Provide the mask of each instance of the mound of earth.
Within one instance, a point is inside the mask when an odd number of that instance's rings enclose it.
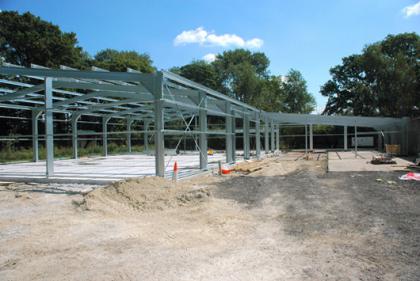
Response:
[[[180,183],[173,182],[159,177],[147,177],[139,179],[132,179],[121,182],[117,182],[103,188],[99,188],[85,195],[84,199],[81,205],[82,209],[90,210],[105,211],[110,210],[114,212],[127,211],[125,210],[146,211],[161,210],[183,206],[191,206],[199,204],[208,200],[211,195],[208,188],[190,184],[184,182]]]

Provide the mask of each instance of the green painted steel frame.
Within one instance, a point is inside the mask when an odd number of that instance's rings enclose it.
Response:
[[[52,116],[53,112],[72,113],[72,130],[73,156],[77,159],[77,122],[82,115],[102,117],[103,125],[104,155],[107,155],[107,123],[112,118],[120,118],[127,119],[128,145],[131,151],[131,123],[135,120],[143,120],[146,128],[145,137],[150,123],[154,123],[156,175],[164,177],[164,135],[183,133],[176,130],[165,130],[165,122],[176,120],[185,120],[185,117],[199,116],[200,124],[198,133],[200,146],[200,167],[207,170],[207,136],[213,132],[208,130],[207,115],[225,117],[226,130],[217,134],[226,135],[226,162],[235,162],[236,134],[241,132],[235,128],[235,118],[244,119],[243,135],[245,150],[245,159],[250,157],[249,137],[250,133],[249,122],[255,122],[256,154],[260,158],[261,143],[260,139],[261,121],[263,121],[264,149],[266,153],[279,149],[279,125],[288,123],[310,125],[310,146],[312,150],[312,124],[320,124],[346,126],[363,126],[381,129],[388,128],[398,128],[405,132],[407,119],[339,116],[322,116],[316,115],[273,113],[263,111],[180,76],[167,71],[160,71],[148,74],[130,70],[126,72],[111,72],[95,67],[90,71],[82,71],[64,66],[59,69],[50,69],[37,65],[27,68],[6,63],[0,69],[0,74],[8,78],[0,78],[0,84],[5,84],[7,88],[0,88],[0,107],[32,111],[34,161],[38,161],[38,137],[37,120],[42,112],[46,112],[47,176],[53,176],[53,145]],[[26,77],[31,83],[13,80],[9,77]],[[402,137],[401,142],[406,144],[406,140]]]

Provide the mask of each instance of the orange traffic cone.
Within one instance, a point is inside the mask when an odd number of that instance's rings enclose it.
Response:
[[[177,181],[178,175],[178,168],[177,161],[175,161],[173,169],[173,175],[172,180]]]

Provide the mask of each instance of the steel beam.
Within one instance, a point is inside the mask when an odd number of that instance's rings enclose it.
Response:
[[[37,110],[33,110],[32,113],[32,138],[33,156],[33,160],[34,162],[38,162],[39,160],[39,140],[38,123],[38,119],[42,112],[42,111]]]
[[[208,94],[213,97],[224,100],[229,101],[233,104],[240,106],[240,107],[248,109],[253,111],[257,111],[259,110],[254,107],[249,105],[232,98],[229,97],[211,89],[200,84],[187,79],[183,77],[167,71],[162,71],[165,77],[169,79],[182,84],[196,89],[202,92],[204,92]]]
[[[63,78],[86,79],[109,80],[115,80],[133,82],[138,82],[140,81],[144,83],[149,82],[149,79],[155,74],[144,74],[121,72],[100,72],[90,71],[68,70],[42,69],[25,68],[17,67],[0,67],[0,73],[8,75],[20,75],[27,76],[46,77]]]
[[[36,85],[30,88],[22,89],[15,92],[0,96],[0,101],[9,101],[24,97],[26,95],[42,91],[43,89],[44,91],[44,85],[42,84],[38,84],[40,85]]]
[[[52,77],[46,77],[44,82],[45,100],[45,131],[46,153],[46,177],[48,178],[54,176],[54,140],[53,136],[54,132],[53,125],[53,102],[52,81]]]
[[[54,103],[54,107],[59,107],[73,104],[83,102],[89,99],[107,97],[113,97],[124,98],[133,99],[137,98],[141,101],[152,101],[152,97],[148,98],[144,98],[138,94],[134,93],[124,92],[91,92],[86,94],[78,96],[74,96],[74,97],[59,101]],[[118,101],[112,99],[109,101]]]
[[[320,124],[325,125],[346,126],[353,126],[355,123],[359,126],[370,127],[374,128],[383,126],[396,125],[400,125],[403,120],[399,118],[379,117],[372,117],[350,116],[336,116],[338,115],[330,116],[325,115],[303,114],[279,113],[266,113],[269,118],[273,119],[279,123],[287,123],[304,125],[307,124]]]
[[[199,111],[199,107],[197,105],[193,104],[187,104],[184,102],[180,101],[170,100],[167,99],[163,102],[165,102],[165,106],[174,107],[172,108],[177,108],[178,110],[182,109],[188,112],[195,113],[198,111]],[[207,108],[206,111],[210,114],[216,116],[226,116],[227,114],[221,111],[211,109]]]
[[[123,93],[123,92],[128,93],[141,93],[150,95],[145,88],[141,85],[116,85],[107,83],[107,84],[103,83],[101,84],[97,83],[79,82],[58,81],[54,81],[54,88],[78,89],[91,90],[98,90],[114,92],[114,95],[118,96],[118,92]]]
[[[199,111],[199,121],[200,133],[199,137],[200,159],[200,169],[205,170],[207,170],[208,166],[208,157],[207,152],[208,148],[207,139],[207,109],[206,111],[207,105],[207,97],[205,93],[204,92],[200,92],[200,101],[201,105]]]

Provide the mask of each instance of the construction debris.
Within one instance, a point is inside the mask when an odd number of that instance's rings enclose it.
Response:
[[[396,161],[394,161],[392,155],[388,154],[379,154],[381,155],[373,156],[372,155],[372,160],[369,162],[372,164],[378,165],[381,164],[396,164]]]
[[[403,175],[400,177],[398,178],[401,180],[411,180],[420,181],[420,173],[408,172],[407,174]]]

